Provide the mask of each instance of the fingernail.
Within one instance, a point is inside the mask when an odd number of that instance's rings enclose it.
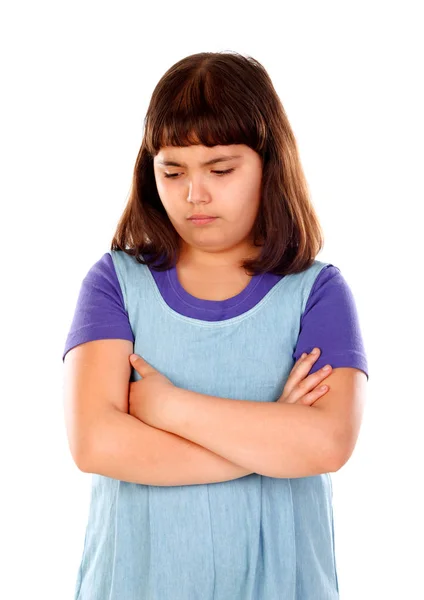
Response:
[[[319,350],[318,348],[314,348],[311,353],[311,354],[315,355],[318,354]]]

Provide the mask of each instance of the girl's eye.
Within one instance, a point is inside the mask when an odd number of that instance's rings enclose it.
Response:
[[[234,172],[234,168],[229,169],[224,171],[211,171],[219,176],[223,176],[232,172],[233,170]],[[168,174],[166,173],[164,174],[165,178],[174,178],[178,177],[179,174]]]
[[[228,174],[235,170],[232,168],[227,170],[221,171],[211,171],[213,172],[220,176]]]

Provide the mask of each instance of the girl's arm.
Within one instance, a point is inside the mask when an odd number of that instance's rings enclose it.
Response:
[[[96,440],[93,448],[79,462],[78,467],[84,472],[95,473],[109,477],[135,483],[158,486],[178,486],[221,482],[240,478],[253,472],[227,460],[205,448],[177,435],[152,427],[130,415],[111,408],[97,418],[92,438]]]
[[[173,388],[166,401],[165,410],[145,411],[147,418],[141,417],[143,422],[187,439],[261,475],[278,478],[295,478],[312,476],[336,471],[344,465],[352,454],[359,433],[366,393],[366,375],[361,369],[350,367],[336,367],[326,379],[330,390],[312,405],[292,403],[242,400],[212,396],[177,387]]]
[[[179,435],[164,431],[139,420],[128,412],[129,381],[131,368],[128,358],[134,348],[131,341],[120,339],[101,339],[80,344],[67,352],[64,368],[64,397],[66,426],[69,446],[74,461],[82,471],[100,474],[108,477],[136,483],[163,486],[174,486],[221,482],[239,478],[252,472]]]

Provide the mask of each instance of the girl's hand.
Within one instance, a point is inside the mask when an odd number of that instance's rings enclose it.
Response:
[[[169,404],[172,392],[175,388],[174,384],[140,356],[133,354],[130,357],[130,363],[138,373],[142,376],[141,380],[134,382],[130,382],[129,389],[129,414],[150,425],[159,428],[164,424],[165,412],[166,408]]]
[[[320,354],[319,348],[317,354],[303,354],[295,364],[287,380],[282,394],[277,402],[302,404],[310,406],[330,390],[328,384],[323,391],[321,385],[323,381],[332,371],[331,364],[328,371],[320,370],[308,376],[307,375]]]

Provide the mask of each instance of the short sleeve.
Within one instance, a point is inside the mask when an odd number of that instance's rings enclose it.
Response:
[[[319,347],[321,351],[319,358],[312,366],[310,373],[315,372],[326,364],[330,364],[333,368],[342,367],[353,367],[363,371],[369,380],[367,359],[356,306],[352,291],[341,273],[339,268],[331,264],[322,269],[316,279],[310,292],[308,300],[301,318],[300,331],[295,351],[293,357],[296,362],[303,352],[310,353],[314,347]]]
[[[125,339],[133,342],[135,340],[125,307],[122,292],[110,253],[105,253],[90,269],[82,282],[72,323],[66,339],[62,360],[63,361],[67,352],[74,347],[85,342],[103,339]]]

